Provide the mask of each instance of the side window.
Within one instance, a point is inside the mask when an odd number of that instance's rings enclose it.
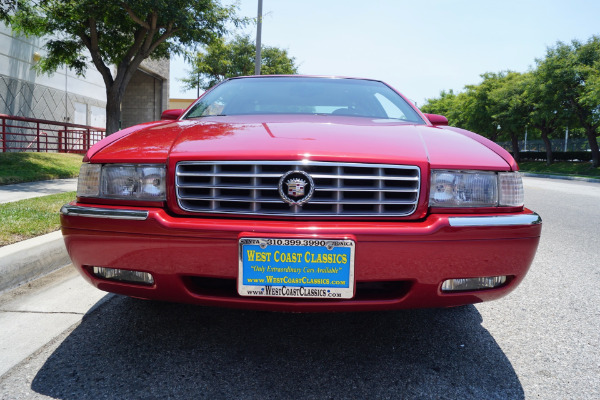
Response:
[[[387,115],[388,118],[396,119],[407,120],[407,118],[400,108],[399,108],[387,98],[379,93],[377,93],[373,96],[377,99]]]

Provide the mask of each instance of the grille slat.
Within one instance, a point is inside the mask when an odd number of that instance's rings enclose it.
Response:
[[[310,204],[329,204],[334,205],[338,204],[342,205],[346,204],[355,205],[382,205],[405,204],[413,204],[413,202],[405,200],[376,201],[364,200],[365,201],[355,200],[329,201],[310,200]],[[214,201],[239,202],[249,202],[248,198],[240,198],[219,196],[219,198],[198,196],[180,196],[181,200]],[[259,198],[255,198],[255,202],[262,203],[281,203],[282,199],[268,198]]]
[[[253,215],[302,216],[406,216],[414,213],[418,202],[420,186],[420,169],[415,166],[324,162],[250,161],[185,161],[177,164],[176,171],[176,191],[178,204],[185,211],[201,213],[219,213]],[[301,170],[307,173],[314,179],[314,193],[312,198],[302,206],[290,206],[283,202],[278,191],[279,180],[287,171]]]
[[[363,176],[344,174],[336,175],[316,174],[310,175],[314,178],[335,179],[347,180],[345,179],[360,180],[366,180],[373,181],[371,180],[396,181],[409,181],[416,182],[419,177],[389,177],[371,176],[367,175]],[[201,175],[207,177],[234,178],[279,178],[282,174],[249,173],[247,174],[233,173],[206,173],[202,174],[182,173],[177,173],[177,176],[186,176],[188,177]]]
[[[282,175],[278,174],[266,173],[246,173],[248,174],[240,173],[221,173],[217,172],[205,173],[179,173],[178,171],[177,176],[190,177],[196,176],[200,175],[210,177],[220,177],[243,178],[258,178],[262,177],[269,178],[278,178]]]
[[[349,179],[356,180],[367,180],[371,181],[375,180],[375,181],[379,180],[390,181],[409,181],[415,182],[419,179],[416,177],[390,177],[368,176],[351,175],[347,174],[337,175],[332,175],[317,174],[313,175],[310,175],[314,178],[319,178],[338,179],[345,180]]]
[[[323,186],[319,186],[319,191],[334,192],[381,192],[381,191],[393,193],[417,193],[418,189],[376,188],[357,187],[347,188],[339,188]],[[236,190],[272,190],[273,186],[259,185],[255,186],[249,185],[241,185],[237,186],[229,185],[218,185],[214,186],[210,185],[194,184],[178,184],[177,187],[181,189],[213,189]]]

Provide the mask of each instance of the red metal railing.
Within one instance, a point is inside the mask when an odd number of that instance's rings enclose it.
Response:
[[[0,134],[1,152],[49,152],[72,153],[84,153],[94,144],[105,137],[106,129],[75,124],[0,114],[1,128]]]

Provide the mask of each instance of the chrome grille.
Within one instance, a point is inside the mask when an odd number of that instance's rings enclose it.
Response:
[[[407,216],[414,212],[418,203],[420,183],[420,169],[415,166],[324,162],[282,161],[185,161],[177,163],[176,172],[176,187],[178,204],[183,210],[201,213],[224,213],[258,215],[299,216]],[[291,206],[284,202],[278,192],[279,179],[287,172],[294,170],[303,170],[313,178],[315,190],[309,202],[301,206]]]

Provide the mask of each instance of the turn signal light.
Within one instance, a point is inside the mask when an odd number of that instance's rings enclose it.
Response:
[[[98,277],[109,280],[119,281],[128,283],[132,283],[148,285],[154,285],[154,278],[150,273],[137,271],[118,269],[102,267],[92,267],[93,274]]]
[[[442,292],[466,291],[470,291],[488,289],[496,288],[505,284],[507,280],[507,276],[495,276],[493,277],[463,278],[450,279],[443,282],[441,288]]]

